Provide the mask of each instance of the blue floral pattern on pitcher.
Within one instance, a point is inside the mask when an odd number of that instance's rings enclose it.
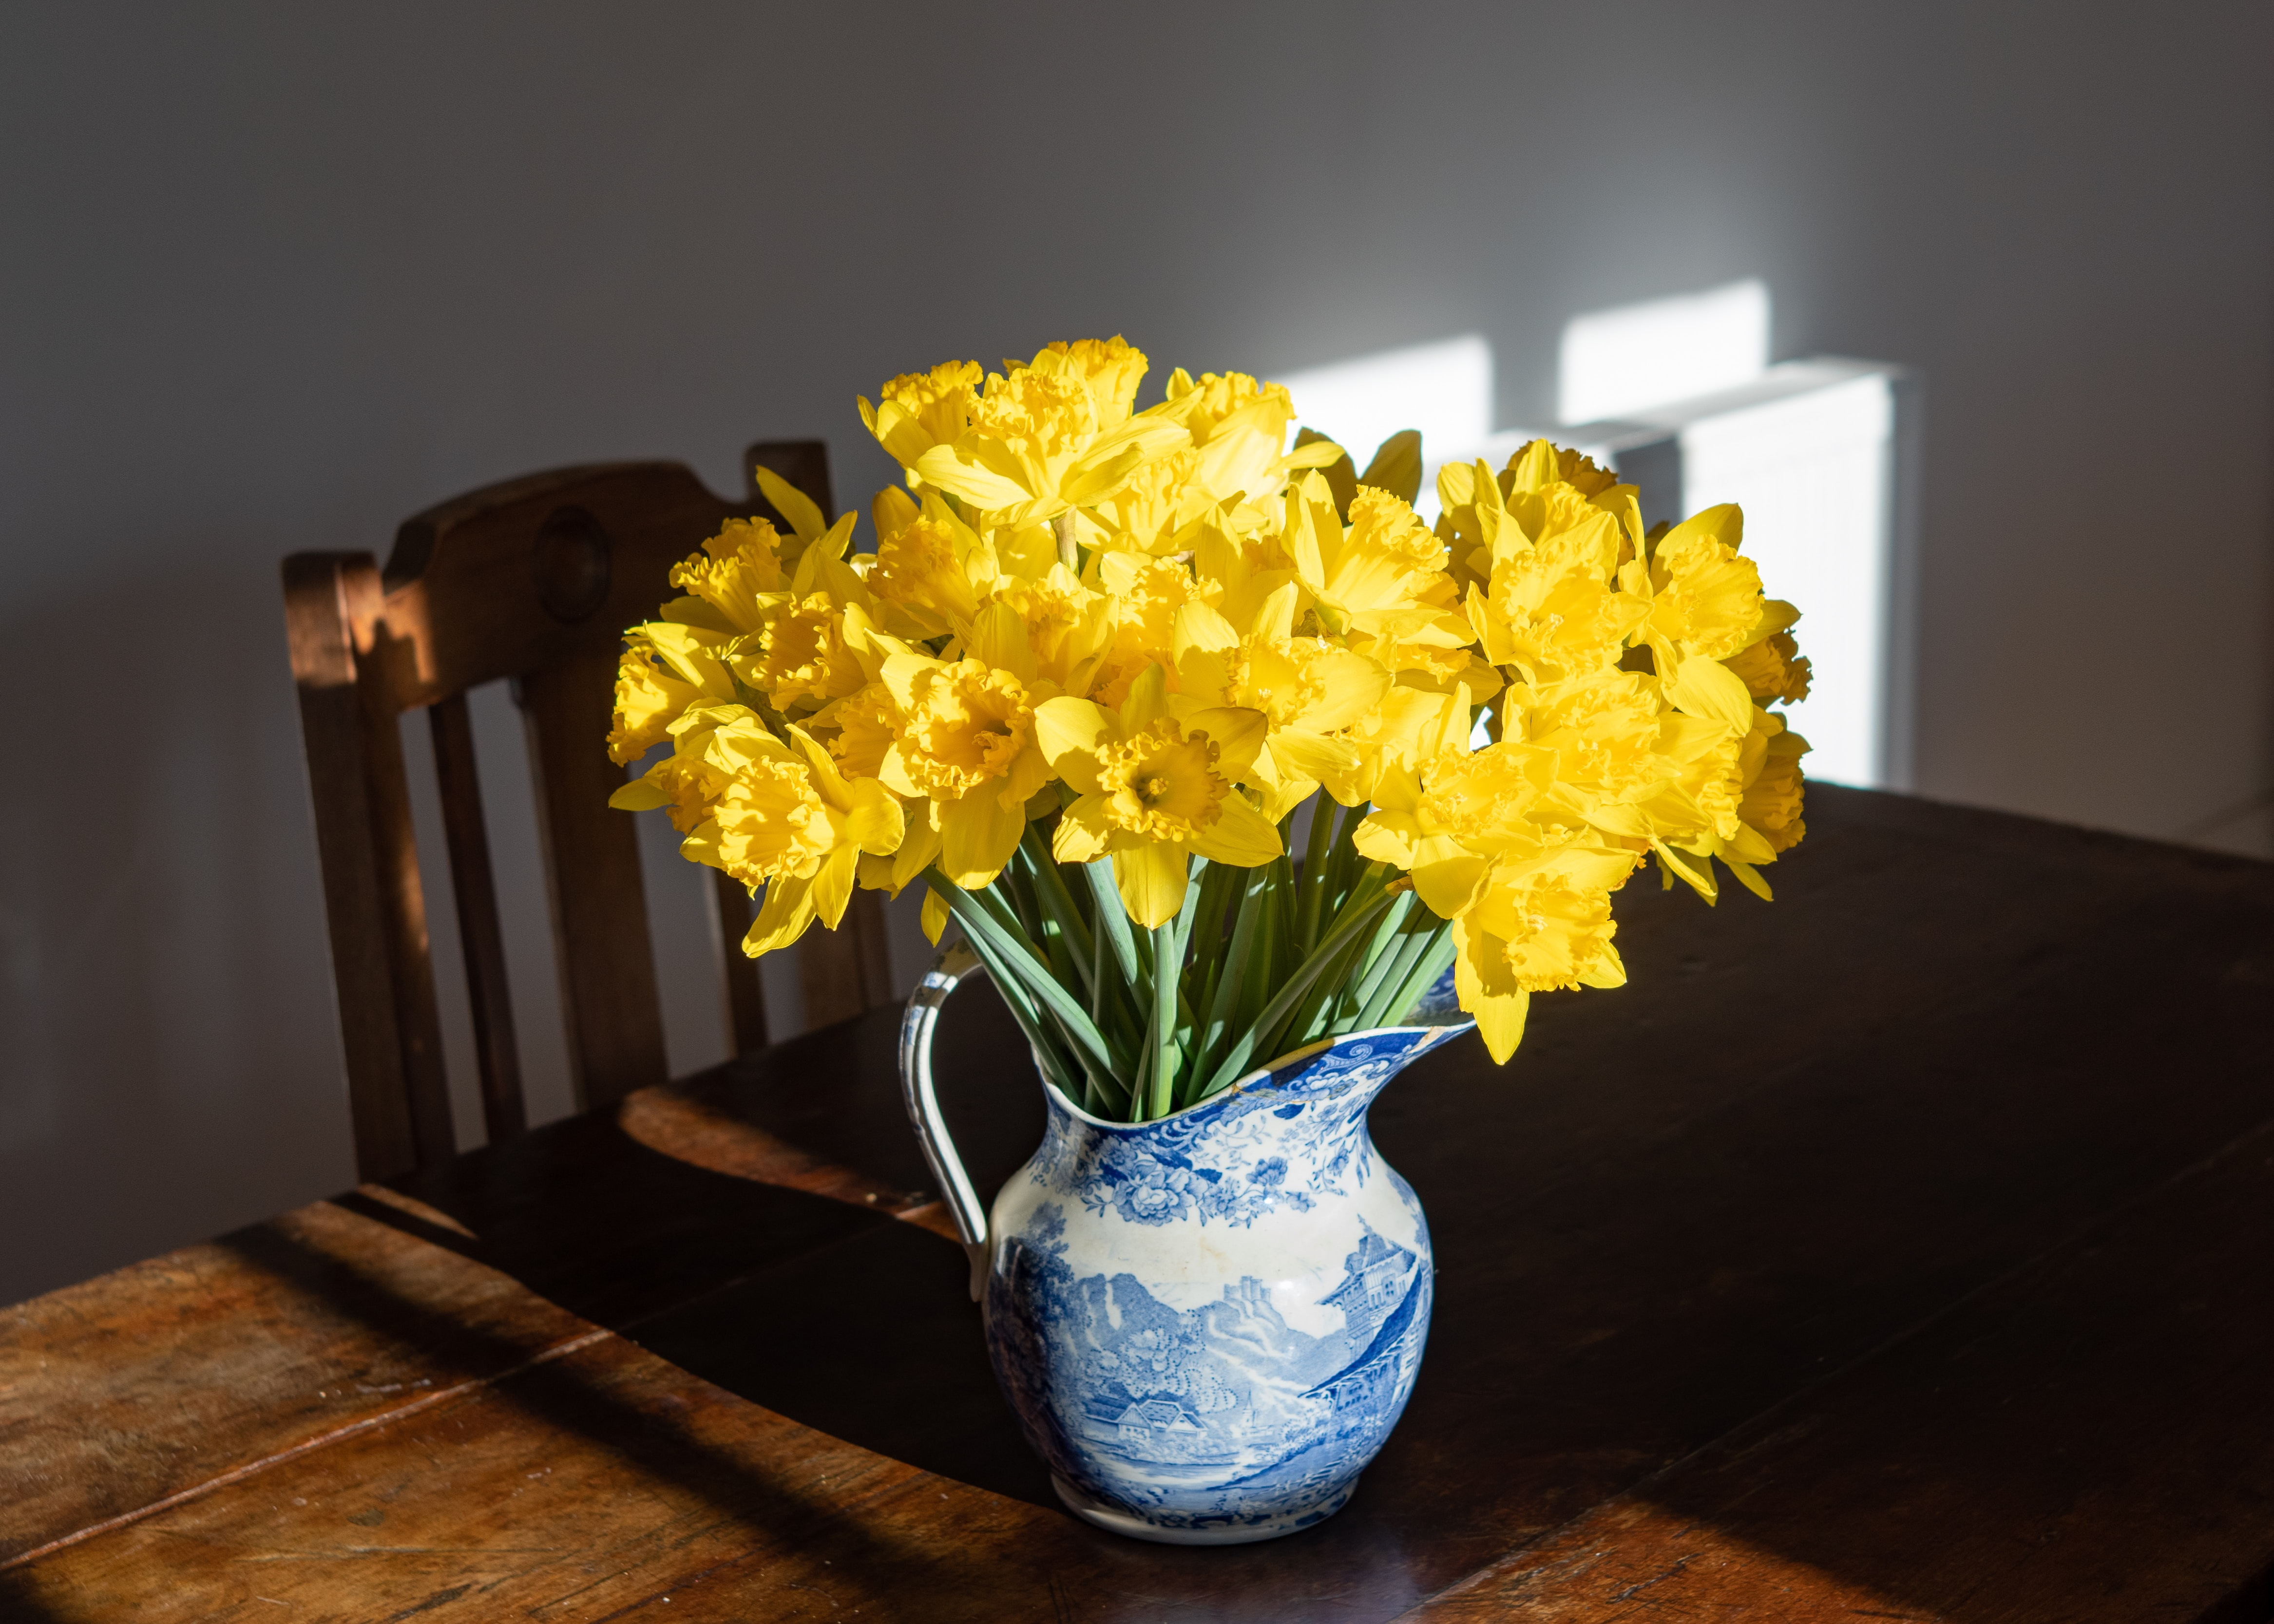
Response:
[[[1044,1143],[993,1204],[984,1300],[990,1354],[1007,1398],[1070,1504],[1092,1520],[1141,1537],[1206,1543],[1266,1538],[1311,1524],[1338,1509],[1402,1413],[1420,1362],[1433,1297],[1433,1261],[1426,1221],[1409,1185],[1375,1154],[1366,1124],[1372,1100],[1402,1068],[1467,1026],[1455,1011],[1450,1024],[1360,1032],[1291,1056],[1211,1100],[1163,1120],[1138,1125],[1101,1122],[1050,1087]],[[1415,1018],[1440,1018],[1426,996]]]

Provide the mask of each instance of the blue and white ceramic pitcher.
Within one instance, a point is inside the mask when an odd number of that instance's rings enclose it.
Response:
[[[1314,1044],[1257,1070],[1218,1095],[1162,1120],[1133,1125],[1100,1120],[1043,1082],[1049,1116],[1043,1145],[983,1214],[934,1100],[929,1048],[941,1004],[979,962],[961,947],[946,952],[911,999],[901,1040],[901,1074],[911,1117],[970,1252],[993,1367],[1030,1443],[1050,1465],[1059,1497],[1085,1519],[1125,1535],[1176,1543],[1235,1543],[1274,1538],[1318,1522],[1342,1507],[1404,1408],[1423,1351],[1434,1290],[1427,1223],[1410,1186],[1375,1154],[1366,1124],[1371,1101],[1404,1065],[1472,1025],[1454,1008],[1449,975],[1408,1015],[1420,1024],[1376,1029]]]

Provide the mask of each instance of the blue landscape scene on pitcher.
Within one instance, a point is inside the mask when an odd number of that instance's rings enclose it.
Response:
[[[1408,1064],[1467,1026],[1456,1011],[1451,1024],[1357,1033],[1288,1057],[1268,1073],[1171,1117],[1140,1125],[1100,1122],[1050,1088],[1044,1142],[995,1202],[986,1301],[990,1355],[1023,1428],[1078,1509],[1145,1525],[1162,1538],[1239,1539],[1302,1527],[1337,1510],[1403,1411],[1421,1358],[1434,1289],[1427,1226],[1412,1189],[1373,1149],[1366,1113],[1382,1086]],[[1415,1019],[1437,1017],[1426,997]]]

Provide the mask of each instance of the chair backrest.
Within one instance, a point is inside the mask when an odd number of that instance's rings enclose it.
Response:
[[[493,1143],[523,1131],[526,1116],[466,690],[509,678],[527,726],[575,1096],[579,1109],[606,1105],[666,1078],[664,1033],[632,816],[606,805],[625,774],[605,753],[621,632],[672,595],[667,573],[734,515],[779,517],[756,491],[730,504],[678,463],[637,462],[562,469],[486,488],[425,511],[403,524],[384,571],[365,553],[298,553],[283,563],[287,620],[315,814],[360,1178],[381,1178],[447,1158],[456,1150],[399,717],[426,709],[469,991],[486,1126]],[[800,947],[808,1025],[845,1019],[892,997],[884,916],[874,892],[861,892],[837,935],[814,931]],[[755,966],[738,946],[752,916],[743,887],[716,875],[729,1025],[738,1051],[764,1047],[767,1026]],[[818,440],[760,443],[747,453],[833,514],[825,447]]]

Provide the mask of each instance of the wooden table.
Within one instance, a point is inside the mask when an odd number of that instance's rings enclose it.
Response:
[[[894,1015],[885,1011],[395,1184],[360,1191],[0,1312],[0,1619],[13,1620],[2265,1620],[2274,1595],[2274,867],[1891,797],[1815,789],[1807,846],[1777,869],[1773,907],[1736,893],[1715,911],[1638,882],[1620,899],[1630,988],[1541,1000],[1518,1062],[1497,1072],[1471,1039],[1415,1067],[1374,1109],[1377,1142],[1427,1203],[1442,1267],[1433,1339],[1412,1406],[1347,1511],[1316,1530],[1265,1545],[1199,1551],[1120,1541],[1060,1512],[992,1387],[964,1280],[893,1094]],[[1006,1019],[983,995],[949,1016],[940,1067],[974,1168],[1004,1177],[1034,1144],[1040,1111]]]

